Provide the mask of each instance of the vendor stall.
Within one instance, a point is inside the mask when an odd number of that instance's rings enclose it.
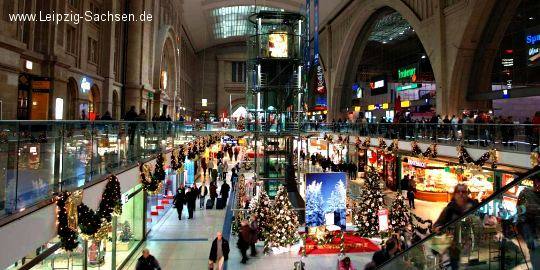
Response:
[[[493,182],[494,176],[494,172],[480,168],[468,168],[443,162],[435,161],[427,159],[421,159],[413,157],[404,157],[402,164],[402,176],[408,175],[413,179],[410,183],[415,189],[415,194],[417,199],[428,201],[447,202],[451,200],[454,187],[459,183],[467,185],[471,193],[471,197],[480,201],[493,193],[494,186]]]

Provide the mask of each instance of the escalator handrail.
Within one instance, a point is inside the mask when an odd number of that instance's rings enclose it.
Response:
[[[464,214],[442,226],[439,230],[439,232],[444,232],[448,228],[452,226],[466,217],[477,212],[481,208],[511,189],[512,188],[520,183],[524,180],[532,176],[540,174],[540,165],[537,166],[528,171],[512,181],[489,196],[484,200],[464,213]],[[441,233],[430,232],[432,233],[412,245],[399,252],[394,256],[379,266],[377,266],[377,269],[380,269],[393,261],[400,258],[405,254],[411,250],[433,238],[435,236]]]

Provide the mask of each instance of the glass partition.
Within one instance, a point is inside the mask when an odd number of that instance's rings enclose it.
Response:
[[[435,225],[435,233],[406,248],[403,252],[380,268],[385,269],[463,269],[467,268],[482,269],[540,269],[540,254],[538,250],[540,223],[538,219],[540,215],[540,174],[538,170],[527,177],[516,180],[504,187],[496,194],[473,209],[467,214],[455,220],[440,226]],[[386,247],[390,253],[399,252],[399,249],[390,249]]]

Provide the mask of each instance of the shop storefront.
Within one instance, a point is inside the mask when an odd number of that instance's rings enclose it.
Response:
[[[450,163],[412,157],[403,157],[402,162],[401,175],[404,176],[414,177],[411,183],[416,189],[415,195],[417,199],[428,201],[447,202],[451,200],[454,187],[459,183],[466,184],[470,190],[472,198],[480,200],[484,199],[493,193],[494,187],[494,180],[495,172],[481,168],[468,168]]]
[[[131,257],[143,241],[144,237],[144,193],[142,187],[138,185],[122,195],[122,215],[113,218],[111,229],[103,240],[79,239],[80,244],[75,250],[69,253],[60,248],[60,241],[57,236],[47,243],[37,248],[35,252],[21,259],[6,269],[18,269],[24,266],[27,269],[39,270],[60,269],[67,270],[92,269],[109,270],[120,269]],[[85,260],[84,251],[85,244],[87,248],[87,255]]]
[[[385,153],[385,151],[381,149],[377,148],[371,148],[366,151],[367,159],[367,165],[376,169],[380,174],[382,178],[385,182],[386,188],[396,191],[398,186],[397,173],[397,162],[396,155],[389,153]]]

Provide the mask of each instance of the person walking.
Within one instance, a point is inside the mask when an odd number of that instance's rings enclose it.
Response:
[[[137,260],[136,269],[137,270],[161,270],[161,268],[158,261],[156,260],[154,256],[150,254],[149,250],[146,247],[144,250],[143,248],[142,256]]]
[[[218,270],[222,270],[223,268],[224,262],[228,260],[228,256],[230,249],[228,241],[222,237],[222,232],[217,232],[217,237],[213,240],[210,252],[209,259],[209,269]]]
[[[407,191],[407,197],[409,205],[409,206],[411,209],[415,209],[415,195],[413,187],[409,187],[409,189]]]
[[[208,173],[211,177],[212,173],[212,172],[214,168],[214,162],[212,158],[210,158],[208,163],[207,165],[208,169]]]
[[[234,149],[234,160],[236,161],[238,160],[238,156],[240,152],[240,146],[236,146]]]
[[[252,257],[257,256],[257,253],[255,245],[257,243],[258,239],[258,232],[259,230],[257,216],[258,215],[254,214],[251,216],[250,229],[251,234],[250,241],[251,255]]]
[[[229,195],[230,187],[227,183],[226,180],[222,185],[220,190],[220,194],[222,198],[223,202],[223,206],[224,208],[227,204],[227,202]]]
[[[242,264],[246,264],[247,260],[249,259],[247,256],[247,251],[250,245],[251,240],[250,226],[249,228],[248,221],[244,219],[241,223],[241,224],[237,246],[241,252],[242,258],[241,262]]]
[[[185,190],[183,185],[181,185],[178,189],[173,201],[173,204],[175,205],[177,212],[179,221],[180,220],[181,220],[183,208],[184,204],[185,204],[186,198]]]
[[[217,189],[217,185],[215,181],[212,181],[210,184],[210,189],[209,187],[210,193],[210,198],[212,202],[212,209],[215,204],[216,199],[218,196]]]
[[[204,183],[203,183],[199,189],[199,203],[200,209],[203,209],[205,201],[205,198],[208,194],[208,189]]]
[[[198,193],[194,188],[189,188],[186,194],[187,199],[188,213],[188,219],[193,219],[193,213],[195,209],[196,200]]]

